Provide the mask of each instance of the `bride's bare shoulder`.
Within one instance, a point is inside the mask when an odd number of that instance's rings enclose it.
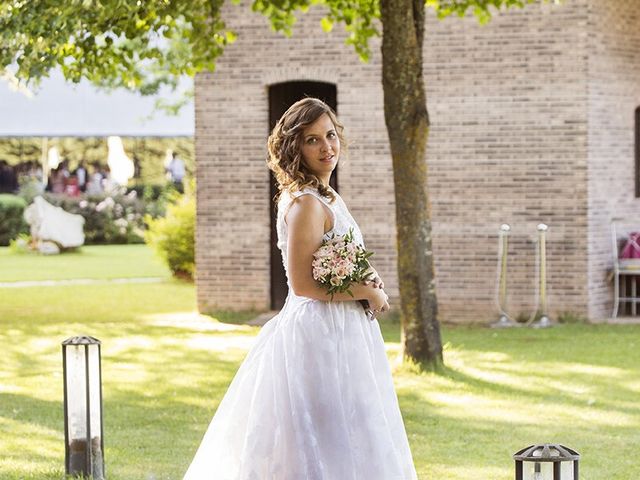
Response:
[[[306,224],[309,223],[315,223],[319,221],[323,223],[326,216],[325,207],[319,199],[312,195],[300,195],[292,200],[285,217],[285,221],[289,226],[293,222],[297,222],[301,221]]]

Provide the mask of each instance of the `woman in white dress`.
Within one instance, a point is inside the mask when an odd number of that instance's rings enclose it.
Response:
[[[329,234],[343,235],[353,228],[355,241],[364,245],[361,233],[341,198],[329,185],[329,179],[338,162],[342,140],[342,127],[329,107],[319,99],[306,98],[291,106],[279,121],[269,138],[269,168],[275,173],[280,189],[277,219],[278,246],[281,250],[288,281],[289,294],[282,310],[264,326],[218,407],[184,480],[408,480],[417,478],[391,375],[378,322],[370,317],[357,300],[366,300],[372,312],[388,311],[387,296],[377,275],[375,281],[351,287],[354,298],[347,293],[336,293],[332,300],[312,276],[313,254]]]

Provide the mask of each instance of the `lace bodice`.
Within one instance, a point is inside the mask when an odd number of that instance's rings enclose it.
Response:
[[[293,200],[303,195],[311,195],[315,197],[328,207],[333,217],[333,228],[324,235],[325,240],[333,234],[338,235],[344,235],[352,227],[355,242],[364,246],[364,242],[360,229],[350,213],[341,197],[332,189],[335,199],[333,203],[328,199],[323,196],[316,190],[312,188],[306,188],[301,191],[290,193],[285,191],[281,195],[278,204],[276,225],[278,242],[276,242],[282,254],[283,263],[288,279],[289,277],[287,267],[287,240],[288,236],[287,225],[284,220],[284,218],[289,209]]]

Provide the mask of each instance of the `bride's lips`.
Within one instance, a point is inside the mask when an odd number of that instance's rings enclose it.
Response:
[[[335,155],[330,155],[330,156],[322,158],[321,159],[322,162],[324,162],[328,163],[332,161],[334,159]]]

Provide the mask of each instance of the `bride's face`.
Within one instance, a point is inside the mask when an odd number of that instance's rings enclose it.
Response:
[[[323,114],[313,123],[304,129],[302,136],[302,147],[301,151],[304,165],[314,174],[327,182],[338,162],[340,150],[340,141],[333,123],[328,114]]]

